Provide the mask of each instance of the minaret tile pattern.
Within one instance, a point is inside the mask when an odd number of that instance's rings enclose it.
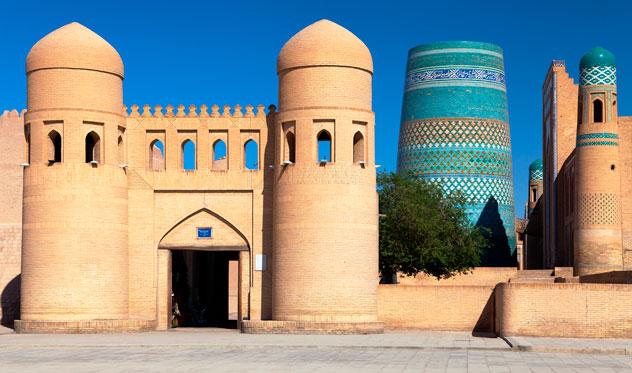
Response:
[[[408,170],[425,179],[437,183],[448,193],[460,190],[468,199],[467,211],[472,223],[492,228],[496,248],[501,247],[511,254],[515,250],[514,207],[511,149],[503,54],[501,48],[494,45],[480,42],[459,41],[436,43],[418,46],[409,50],[400,130],[398,160],[398,170]]]

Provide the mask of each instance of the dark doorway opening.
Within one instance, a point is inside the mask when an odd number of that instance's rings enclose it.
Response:
[[[172,327],[208,327],[237,328],[237,313],[238,291],[237,276],[239,252],[235,251],[214,251],[172,250],[172,302],[173,318]]]

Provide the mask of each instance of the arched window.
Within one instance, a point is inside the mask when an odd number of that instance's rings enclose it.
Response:
[[[595,99],[593,102],[593,118],[594,118],[593,122],[595,123],[599,123],[604,121],[603,114],[603,102],[599,99]]]
[[[295,136],[293,132],[289,131],[286,134],[285,138],[285,142],[284,157],[283,161],[288,161],[294,163],[295,163]]]
[[[101,159],[100,155],[100,138],[95,132],[91,132],[86,135],[85,142],[85,162],[90,163],[94,161],[100,163]]]
[[[188,171],[196,169],[196,154],[195,143],[191,140],[185,140],[182,145],[182,169]]]
[[[62,139],[60,134],[57,131],[53,130],[48,134],[49,140],[49,163],[62,162]]]
[[[259,170],[259,165],[258,158],[259,160],[258,148],[258,144],[253,140],[248,140],[244,145],[244,168],[248,170]]]
[[[212,149],[212,165],[211,170],[227,170],[227,152],[226,143],[222,140],[218,140],[214,142]]]
[[[149,151],[149,166],[150,170],[156,171],[165,170],[164,144],[159,140],[155,140],[150,144]]]
[[[531,189],[531,202],[536,202],[537,192],[537,187],[536,189],[535,187]]]
[[[359,131],[355,133],[353,140],[353,162],[356,163],[363,162],[365,161],[364,157],[365,153],[364,146],[364,138],[361,132]]]
[[[125,164],[125,153],[123,137],[122,135],[118,137],[118,158],[119,164]]]
[[[317,136],[318,148],[318,162],[322,162],[324,161],[329,162],[333,161],[331,156],[332,152],[331,144],[332,144],[331,140],[331,136],[329,132],[323,129]]]

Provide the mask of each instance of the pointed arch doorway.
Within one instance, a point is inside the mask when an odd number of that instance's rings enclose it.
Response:
[[[162,294],[168,293],[163,297],[164,323],[169,327],[206,327],[237,328],[241,318],[242,298],[242,285],[249,276],[248,270],[243,270],[249,262],[249,245],[243,234],[234,226],[220,216],[207,209],[202,209],[184,218],[165,234],[159,244],[159,258],[165,258],[160,265],[164,274],[162,284]]]

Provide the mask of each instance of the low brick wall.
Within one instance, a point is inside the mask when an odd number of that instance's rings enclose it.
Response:
[[[494,307],[493,286],[467,286],[407,285],[398,284],[394,285],[378,285],[378,319],[384,322],[386,329],[415,329],[457,331],[470,331],[480,333],[493,333],[494,319]]]
[[[627,271],[615,271],[597,274],[580,276],[578,281],[581,283],[598,283],[621,284],[632,284],[632,270]]]
[[[500,336],[534,336],[592,338],[632,338],[632,286],[621,284],[554,283],[549,284],[535,283],[501,283],[496,287],[495,296],[496,316],[495,331]]]
[[[470,273],[456,275],[446,279],[438,280],[434,277],[423,273],[421,273],[413,277],[409,277],[400,275],[398,279],[400,285],[424,285],[447,286],[459,286],[466,285],[489,286],[493,287],[500,282],[505,282],[518,276],[518,270],[514,267],[476,267]]]

